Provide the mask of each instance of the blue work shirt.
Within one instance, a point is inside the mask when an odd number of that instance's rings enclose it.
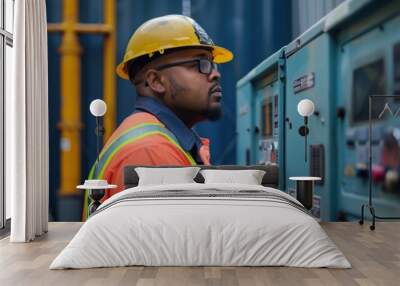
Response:
[[[135,110],[135,112],[142,111],[150,113],[159,119],[176,137],[180,145],[185,151],[190,152],[195,159],[198,164],[202,164],[202,161],[198,155],[198,151],[202,144],[201,139],[197,133],[192,129],[188,128],[180,118],[172,111],[158,100],[154,98],[147,96],[137,96]]]

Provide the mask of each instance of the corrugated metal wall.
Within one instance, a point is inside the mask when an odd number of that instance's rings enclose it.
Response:
[[[102,68],[103,64],[102,60],[103,54],[103,35],[94,35],[82,34],[79,38],[82,50],[81,59],[81,120],[83,124],[83,128],[81,134],[81,158],[82,182],[89,172],[92,165],[96,158],[96,151],[95,120],[89,111],[89,106],[92,100],[103,97],[103,73]],[[80,1],[79,13],[80,15],[80,22],[85,23],[101,23],[103,20],[103,6],[98,4],[104,1],[93,0]]]
[[[48,35],[48,69],[49,73],[48,78],[48,91],[49,97],[48,101],[49,109],[49,168],[49,191],[50,189],[49,197],[50,219],[57,219],[57,195],[60,184],[60,155],[59,151],[60,139],[60,134],[57,125],[60,119],[60,59],[57,52],[62,41],[59,33],[53,33]],[[46,1],[47,17],[48,23],[59,22],[61,18],[61,0],[53,0],[49,1]]]
[[[325,15],[330,11],[340,4],[346,0],[292,0],[292,34],[294,38],[301,34],[305,31]]]

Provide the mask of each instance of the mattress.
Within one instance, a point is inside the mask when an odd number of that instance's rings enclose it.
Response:
[[[152,266],[277,266],[351,268],[350,264],[343,254],[331,240],[317,222],[298,201],[287,194],[276,189],[255,185],[233,184],[203,184],[194,183],[188,184],[141,186],[128,189],[113,196],[103,203],[81,228],[75,236],[50,265],[50,269],[112,267],[137,265]]]

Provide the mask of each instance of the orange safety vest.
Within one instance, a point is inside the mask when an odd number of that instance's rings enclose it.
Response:
[[[180,145],[174,134],[152,114],[145,112],[139,112],[133,114],[124,120],[107,142],[100,154],[98,164],[95,163],[90,170],[89,179],[106,179],[109,184],[118,184],[117,189],[107,190],[102,202],[114,194],[123,190],[123,168],[128,165],[147,165],[151,166],[164,165],[175,165],[188,166],[197,164],[190,153],[184,150]],[[199,155],[205,165],[209,165],[209,142],[207,138],[202,138],[202,145],[199,151]],[[88,215],[88,203],[89,205],[88,191],[86,191],[85,196],[83,218],[85,219]]]

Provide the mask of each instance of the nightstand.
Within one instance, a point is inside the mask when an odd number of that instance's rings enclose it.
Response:
[[[289,177],[289,181],[290,180],[296,181],[296,196],[297,200],[301,202],[304,206],[306,208],[309,210],[313,207],[313,193],[314,181],[318,181],[322,179],[319,177],[312,177],[302,176],[304,177],[298,176],[300,177]]]
[[[88,190],[89,192],[89,196],[90,202],[88,212],[89,216],[90,215],[95,212],[100,205],[100,201],[103,197],[105,194],[105,190],[110,189],[116,188],[118,186],[108,184],[107,180],[96,179],[93,179],[89,180],[85,180],[85,181],[84,185],[80,185],[76,187],[79,189]]]

